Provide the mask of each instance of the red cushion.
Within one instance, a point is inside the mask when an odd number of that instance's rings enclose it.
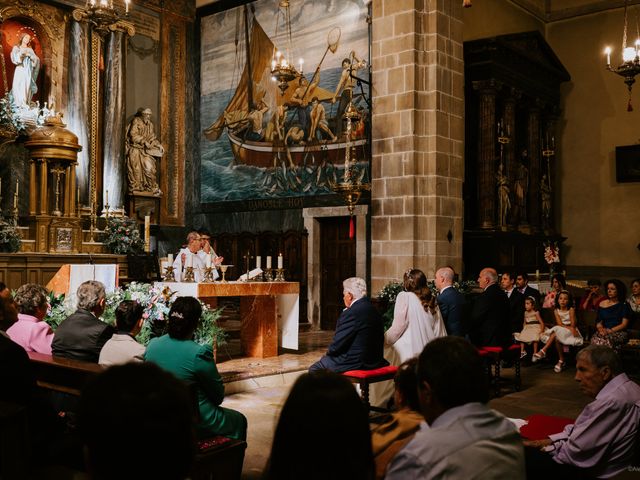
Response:
[[[508,347],[509,352],[510,351],[520,351],[520,347],[521,348],[519,344],[514,344]]]
[[[222,436],[216,436],[209,438],[205,439],[198,442],[198,450],[201,451],[206,450],[213,447],[224,444],[232,440],[230,438]]]
[[[480,347],[480,350],[484,350],[488,352],[495,353],[501,353],[503,350],[503,348],[498,346],[483,346],[485,347]]]
[[[562,432],[565,426],[569,424],[574,423],[575,419],[560,417],[543,415],[539,414],[535,414],[525,418],[528,422],[527,425],[521,426],[520,433],[523,438],[534,440],[538,440],[546,438],[550,435]]]
[[[385,367],[380,368],[371,370],[354,370],[348,371],[343,373],[343,375],[356,378],[369,378],[396,373],[399,367],[390,365]]]

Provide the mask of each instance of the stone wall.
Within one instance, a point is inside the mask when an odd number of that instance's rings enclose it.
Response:
[[[371,290],[374,295],[389,281],[402,278],[403,272],[412,267],[422,269],[431,278],[439,265],[450,265],[461,271],[463,221],[462,186],[464,175],[463,147],[464,133],[464,92],[462,36],[462,2],[445,0],[374,0],[372,35],[373,100],[372,219],[371,266]]]

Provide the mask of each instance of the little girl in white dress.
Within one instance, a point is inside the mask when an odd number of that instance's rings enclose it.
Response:
[[[563,290],[557,295],[556,302],[556,308],[554,312],[557,325],[547,330],[541,335],[541,339],[546,345],[536,354],[533,355],[532,361],[535,362],[546,357],[546,350],[554,343],[558,353],[559,359],[553,370],[559,374],[563,369],[565,365],[564,352],[563,345],[572,346],[579,346],[583,344],[583,338],[576,325],[576,319],[572,296],[568,291]]]
[[[525,306],[523,330],[521,332],[513,334],[516,341],[520,342],[521,346],[521,352],[520,359],[526,358],[527,354],[525,347],[525,344],[533,343],[533,355],[537,354],[538,350],[538,345],[541,333],[543,333],[545,329],[544,323],[537,309],[536,301],[534,297],[529,296],[525,300],[524,306]]]

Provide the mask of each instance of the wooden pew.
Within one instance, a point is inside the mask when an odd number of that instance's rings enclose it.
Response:
[[[104,368],[98,364],[48,355],[34,352],[28,352],[29,357],[34,370],[38,386],[42,388],[79,396],[83,387],[89,378],[103,371]]]

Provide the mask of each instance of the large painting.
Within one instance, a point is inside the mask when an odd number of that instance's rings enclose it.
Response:
[[[284,2],[277,0],[260,0],[253,3],[202,18],[201,27],[201,176],[201,203],[222,209],[234,202],[235,208],[255,209],[309,206],[324,203],[332,194],[331,186],[344,180],[346,160],[355,163],[348,173],[354,181],[369,181],[369,150],[368,137],[370,129],[369,46],[367,8],[363,0],[290,0],[288,12],[283,10]],[[302,74],[285,81],[277,81],[272,73],[273,65],[286,57]],[[349,104],[357,110],[353,122],[346,122],[344,114]]]

